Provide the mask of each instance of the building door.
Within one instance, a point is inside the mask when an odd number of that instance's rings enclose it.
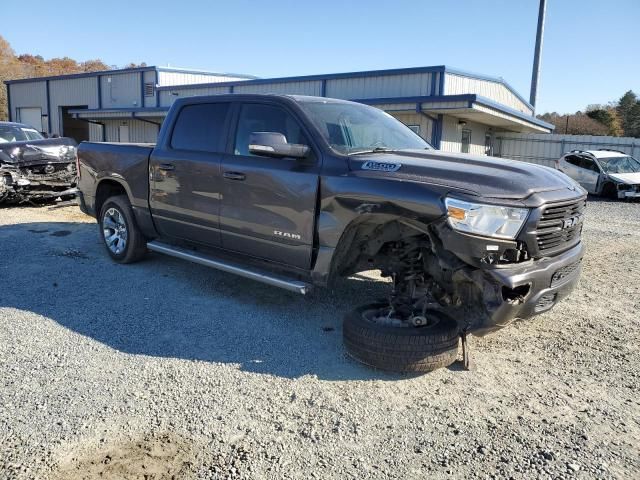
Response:
[[[470,129],[464,129],[462,130],[461,141],[461,152],[464,153],[468,153],[470,152],[470,148],[471,138],[472,133]]]
[[[79,106],[68,106],[60,107],[60,112],[61,126],[60,131],[62,132],[62,136],[73,138],[78,143],[89,140],[89,123],[79,119],[73,118],[69,112],[70,110],[87,109],[88,105],[83,105]]]
[[[130,142],[129,131],[129,126],[127,125],[119,125],[119,131],[118,129],[119,134],[118,139],[119,137],[119,142],[124,143],[128,143]]]
[[[485,149],[484,153],[489,156],[493,155],[493,138],[491,133],[487,132],[486,134],[485,132]]]
[[[25,107],[21,108],[18,108],[18,122],[31,126],[39,132],[43,132],[42,117],[42,112],[41,108],[37,107]]]

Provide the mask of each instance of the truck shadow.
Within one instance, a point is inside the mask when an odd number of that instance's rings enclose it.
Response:
[[[376,371],[359,364],[346,356],[342,343],[341,331],[343,315],[355,306],[385,296],[389,288],[387,284],[360,276],[339,282],[333,289],[319,289],[305,297],[228,274],[160,255],[149,255],[145,261],[131,265],[117,265],[110,260],[99,240],[95,224],[46,222],[0,226],[0,275],[4,280],[0,295],[0,306],[37,313],[76,333],[128,354],[232,364],[245,371],[291,378],[312,375],[328,380],[396,380],[407,376]]]

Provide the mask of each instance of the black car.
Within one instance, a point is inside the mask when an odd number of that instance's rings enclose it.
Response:
[[[76,172],[76,142],[70,138],[46,138],[40,133],[28,125],[10,122],[0,122],[0,203],[21,203],[51,200],[58,198],[69,198],[75,196]]]

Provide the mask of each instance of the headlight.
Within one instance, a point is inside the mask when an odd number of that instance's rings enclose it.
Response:
[[[509,239],[515,239],[527,218],[529,210],[525,208],[517,208],[473,203],[451,198],[445,198],[449,224],[453,229],[477,235]]]

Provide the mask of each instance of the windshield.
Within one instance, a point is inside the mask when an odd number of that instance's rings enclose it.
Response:
[[[607,173],[612,174],[635,173],[640,172],[640,162],[632,157],[630,156],[621,156],[619,157],[602,158],[598,159],[603,169]]]
[[[332,149],[343,154],[353,154],[376,151],[390,151],[410,149],[432,149],[430,145],[408,127],[388,114],[376,108],[359,104],[331,102],[325,101],[301,101],[300,105],[308,114]]]
[[[22,141],[35,140],[39,140],[44,138],[41,134],[34,129],[9,125],[0,125],[0,143],[4,143]]]

